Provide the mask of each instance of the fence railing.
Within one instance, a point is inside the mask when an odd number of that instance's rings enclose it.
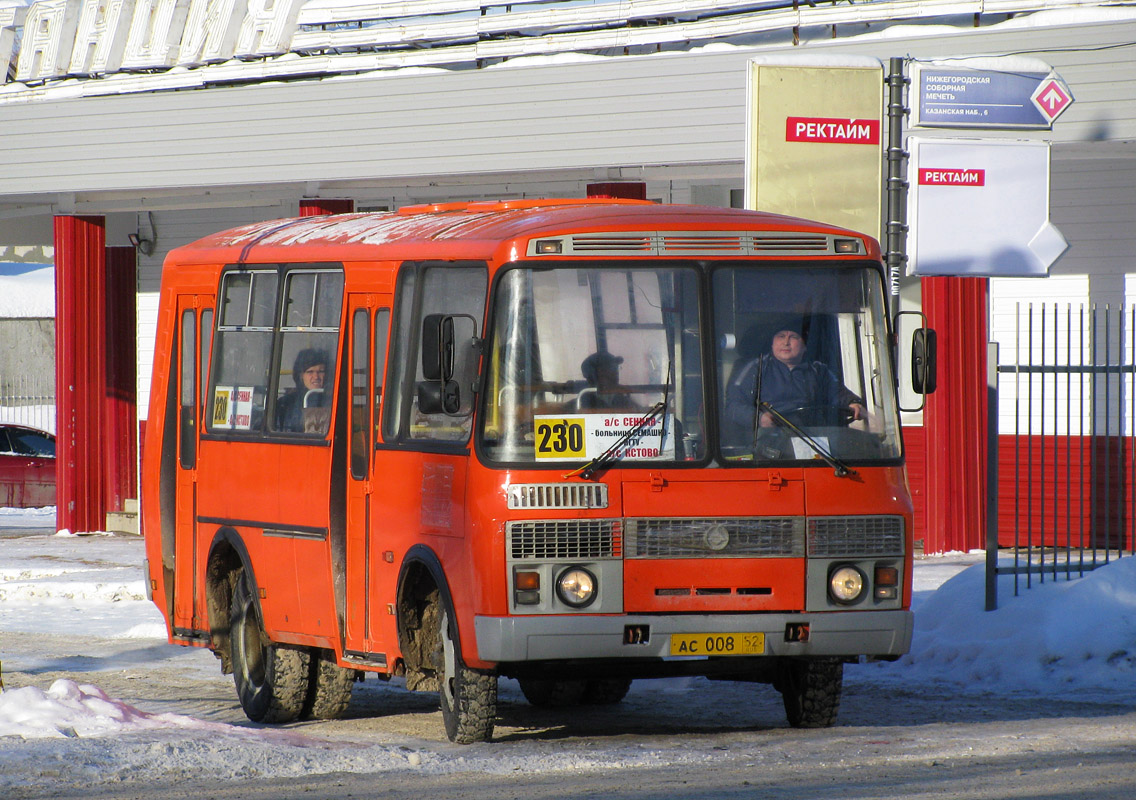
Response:
[[[997,608],[997,576],[1013,575],[1013,594],[1048,580],[1073,579],[1125,555],[1136,554],[1136,307],[1030,305],[1018,308],[1014,343],[1003,352],[1004,363],[998,363],[998,345],[991,346],[990,399],[987,564],[987,609]]]
[[[54,434],[56,430],[56,418],[55,395],[51,389],[43,386],[42,382],[28,377],[6,378],[0,376],[0,423],[14,423],[42,429]]]

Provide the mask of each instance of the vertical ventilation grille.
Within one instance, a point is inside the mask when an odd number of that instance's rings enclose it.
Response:
[[[606,484],[512,484],[507,486],[508,508],[512,510],[543,509],[600,509],[608,507],[608,488]]]
[[[850,516],[846,517],[821,517],[808,519],[808,556],[813,557],[891,556],[904,555],[904,529],[902,516]]]
[[[621,522],[616,520],[532,520],[509,522],[506,527],[506,534],[509,557],[514,560],[567,560],[592,559],[620,557],[622,553]]]

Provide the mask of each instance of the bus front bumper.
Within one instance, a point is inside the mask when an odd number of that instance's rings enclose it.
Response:
[[[687,615],[622,615],[616,616],[570,615],[515,617],[476,616],[475,625],[478,658],[485,662],[516,662],[571,659],[652,658],[687,658],[671,654],[671,635],[764,633],[764,656],[877,657],[898,657],[908,652],[912,640],[913,614],[905,610],[788,614]]]

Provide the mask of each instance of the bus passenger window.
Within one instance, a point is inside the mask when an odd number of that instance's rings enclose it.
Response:
[[[220,294],[220,308],[217,314],[216,348],[208,398],[206,420],[210,432],[261,432],[264,427],[264,415],[273,342],[273,318],[271,310],[276,304],[278,277],[276,269],[268,270],[233,270],[224,274]]]
[[[334,369],[338,343],[343,291],[343,275],[341,271],[319,270],[292,270],[286,274],[282,324],[280,328],[280,359],[276,373],[277,388],[272,427],[275,431],[327,435],[335,381]]]

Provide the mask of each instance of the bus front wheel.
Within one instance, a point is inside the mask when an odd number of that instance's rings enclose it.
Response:
[[[797,728],[817,728],[830,727],[835,724],[841,696],[843,675],[843,663],[838,659],[783,659],[779,665],[775,686],[782,695],[787,718],[791,726]]]
[[[292,721],[300,715],[308,692],[310,669],[310,653],[308,649],[271,643],[264,631],[257,605],[243,569],[234,583],[231,612],[230,641],[235,686],[242,707],[248,718],[254,722],[279,723]]]
[[[468,744],[489,740],[492,735],[496,716],[497,694],[497,678],[494,673],[474,670],[465,666],[455,642],[455,635],[451,628],[450,613],[444,608],[438,616],[439,640],[441,645],[440,686],[440,704],[447,736],[450,741],[460,744]]]

